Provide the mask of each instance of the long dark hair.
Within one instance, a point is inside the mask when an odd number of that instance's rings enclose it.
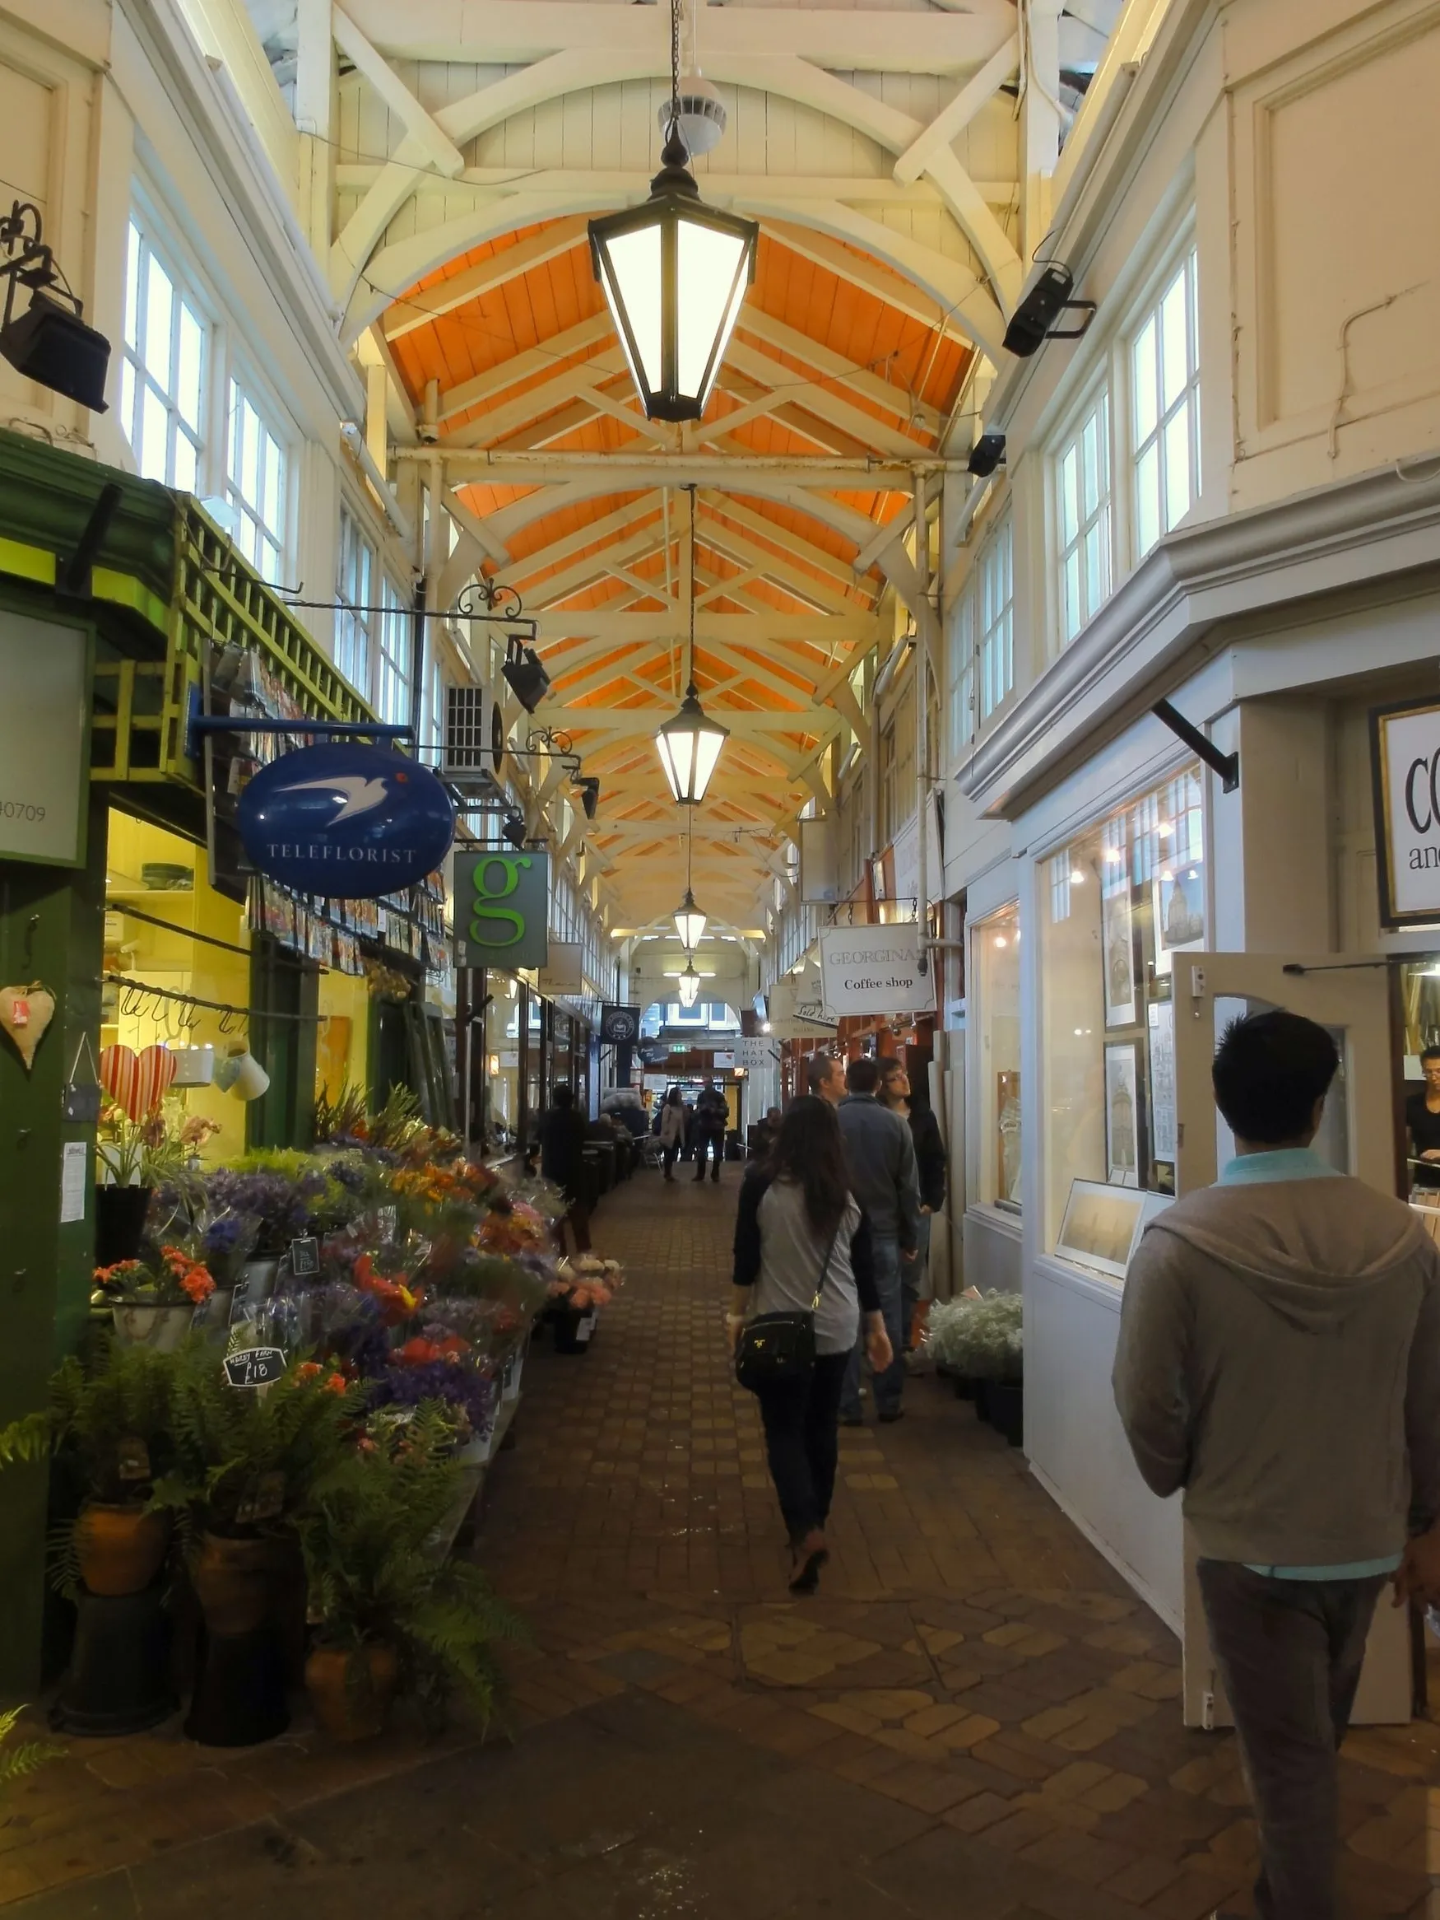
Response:
[[[821,1098],[806,1095],[795,1098],[785,1113],[769,1162],[776,1176],[791,1179],[803,1187],[806,1213],[812,1226],[822,1237],[835,1233],[843,1217],[849,1197],[843,1140],[834,1108]]]

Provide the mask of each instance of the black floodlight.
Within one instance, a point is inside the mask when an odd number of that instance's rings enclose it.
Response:
[[[1072,299],[1073,276],[1067,266],[1057,262],[1042,265],[1009,322],[1003,341],[1006,350],[1020,357],[1032,356],[1047,338],[1072,339],[1082,337],[1095,317],[1096,302]],[[1077,328],[1057,329],[1053,323],[1063,311],[1079,311],[1086,316]]]
[[[83,304],[70,290],[43,238],[41,214],[33,204],[16,200],[9,215],[0,220],[0,274],[7,282],[3,319],[0,323],[0,353],[25,377],[96,412],[106,412],[105,389],[111,347],[108,339],[83,321]],[[17,317],[13,311],[17,284],[30,288],[29,306]]]
[[[981,478],[989,477],[1005,459],[1006,437],[1003,433],[991,432],[981,435],[973,447],[967,463],[967,470],[971,475]]]

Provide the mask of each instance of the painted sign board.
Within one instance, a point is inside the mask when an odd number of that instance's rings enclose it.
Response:
[[[454,917],[457,965],[506,968],[543,968],[548,962],[549,869],[547,852],[529,849],[522,851],[457,851],[454,860]]]
[[[934,1010],[934,970],[920,972],[919,924],[913,921],[889,925],[824,929],[820,936],[823,1002],[828,1013],[835,1017],[876,1014],[890,1015]]]
[[[579,994],[583,992],[583,944],[578,942],[560,942],[550,941],[547,963],[539,969],[536,985],[539,992],[546,996]]]
[[[301,892],[337,898],[377,898],[416,884],[441,865],[454,835],[454,808],[447,791],[432,771],[394,749],[353,742],[330,742],[283,754],[253,776],[239,798],[236,821],[247,855],[259,872]]]
[[[86,629],[0,609],[0,857],[75,867],[85,860],[85,794],[89,756],[88,743],[90,636]]]
[[[1388,930],[1440,923],[1440,704],[1411,702],[1373,710],[1370,715],[1380,924]]]

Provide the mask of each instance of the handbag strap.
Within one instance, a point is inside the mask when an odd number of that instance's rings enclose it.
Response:
[[[811,1309],[812,1313],[818,1310],[824,1285],[827,1278],[832,1257],[845,1216],[842,1211],[841,1219],[837,1224],[830,1238],[821,1268]]]

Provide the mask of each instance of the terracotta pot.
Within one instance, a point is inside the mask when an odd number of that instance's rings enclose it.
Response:
[[[373,1737],[382,1732],[398,1685],[398,1658],[394,1648],[384,1643],[370,1643],[351,1653],[318,1644],[309,1655],[305,1671],[306,1683],[317,1721],[323,1730],[336,1739],[352,1741]]]
[[[277,1587],[284,1574],[288,1556],[287,1543],[277,1538],[234,1539],[206,1533],[193,1573],[193,1586],[209,1632],[213,1635],[230,1636],[253,1632],[267,1623],[274,1611]]]
[[[83,1508],[76,1525],[76,1543],[81,1577],[88,1592],[109,1598],[139,1594],[151,1585],[164,1560],[168,1536],[167,1519],[161,1514],[145,1513],[140,1507],[92,1503]]]

